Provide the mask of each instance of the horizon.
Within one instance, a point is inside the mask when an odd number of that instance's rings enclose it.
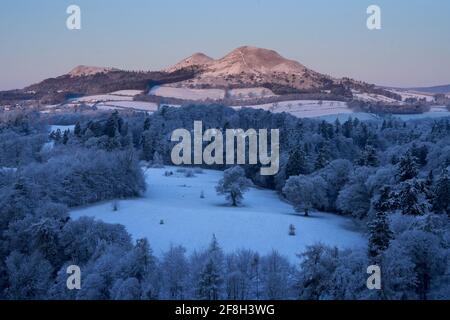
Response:
[[[197,52],[201,52],[215,59],[219,59],[236,48],[245,45],[274,50],[287,59],[294,60],[315,71],[335,77],[348,77],[377,85],[403,88],[436,86],[450,84],[450,42],[443,41],[450,28],[450,23],[445,14],[450,11],[450,2],[439,0],[431,4],[423,0],[389,2],[385,0],[373,1],[348,0],[344,6],[329,0],[320,0],[314,3],[290,0],[279,1],[253,0],[243,3],[233,0],[226,3],[201,0],[186,3],[174,0],[156,4],[150,1],[136,0],[132,3],[118,0],[112,5],[103,0],[91,1],[84,0],[66,1],[56,4],[50,0],[34,3],[24,0],[12,1],[3,1],[0,13],[0,39],[2,46],[0,53],[0,90],[18,89],[46,79],[65,74],[78,65],[118,68],[124,70],[160,70],[170,66]],[[378,4],[382,10],[382,30],[368,30],[366,26],[366,8],[372,4]],[[73,3],[81,7],[82,30],[67,30],[66,25],[66,8]]]

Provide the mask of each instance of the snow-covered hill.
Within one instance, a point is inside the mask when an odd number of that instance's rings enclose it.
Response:
[[[101,73],[106,73],[117,70],[118,69],[106,67],[99,67],[91,66],[79,65],[73,69],[67,74],[71,76],[72,77],[76,77],[93,75]]]
[[[169,248],[171,244],[185,246],[189,252],[206,247],[214,234],[226,252],[241,248],[249,248],[265,254],[275,249],[296,262],[296,255],[304,250],[306,246],[319,242],[338,247],[352,247],[365,245],[366,241],[360,233],[351,230],[352,224],[350,220],[336,215],[316,212],[309,218],[297,215],[289,204],[282,201],[276,193],[268,190],[252,189],[245,195],[243,207],[235,208],[227,206],[224,198],[216,195],[215,187],[223,172],[206,170],[192,178],[187,178],[175,168],[169,167],[163,169],[149,169],[146,173],[148,190],[143,198],[120,201],[118,211],[113,211],[113,203],[110,202],[75,210],[71,214],[74,219],[83,216],[91,216],[110,223],[123,224],[135,239],[146,237],[158,255]],[[297,236],[288,235],[290,223],[296,227]],[[171,171],[175,174],[170,177],[163,176],[166,171]],[[202,190],[205,195],[204,200],[200,197]],[[162,219],[165,224],[160,224]]]
[[[188,67],[196,67],[201,70],[194,78],[182,82],[181,85],[191,87],[200,88],[206,86],[211,88],[230,87],[258,87],[264,84],[276,84],[304,90],[322,88],[325,83],[329,83],[332,79],[325,75],[316,72],[307,68],[299,62],[287,59],[283,57],[275,51],[266,49],[249,46],[242,46],[232,51],[222,58],[215,60],[203,54],[198,53],[190,57],[183,60],[174,66],[165,70],[173,71]]]

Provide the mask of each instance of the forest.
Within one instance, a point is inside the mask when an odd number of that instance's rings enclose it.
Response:
[[[133,112],[104,112],[90,118],[74,113],[62,116],[44,115],[37,112],[13,112],[0,114],[0,299],[169,299],[230,300],[253,299],[275,300],[284,299],[318,300],[379,299],[387,300],[448,299],[450,295],[450,119],[428,119],[404,121],[388,116],[376,121],[361,121],[356,118],[332,123],[316,119],[300,119],[285,113],[274,114],[267,111],[244,108],[238,111],[219,105],[201,106],[191,105],[180,108],[162,107],[153,114]],[[69,209],[108,200],[140,197],[146,189],[142,165],[171,165],[171,151],[175,144],[170,138],[173,131],[180,128],[193,130],[194,121],[202,121],[205,129],[273,129],[280,130],[280,169],[276,176],[261,176],[259,165],[242,165],[242,173],[257,186],[275,190],[296,209],[299,215],[312,216],[316,210],[350,217],[369,241],[365,250],[343,250],[317,243],[300,255],[295,265],[276,251],[265,255],[245,249],[230,253],[222,251],[219,239],[212,235],[208,249],[188,255],[182,246],[174,246],[158,258],[146,238],[134,241],[123,226],[107,224],[90,218],[71,220]],[[68,290],[66,269],[70,265],[80,265],[82,272],[82,290]],[[382,272],[382,290],[368,290],[366,268],[371,265],[380,265]],[[74,131],[49,131],[48,124],[75,123]],[[231,167],[216,164],[212,169],[225,170]]]

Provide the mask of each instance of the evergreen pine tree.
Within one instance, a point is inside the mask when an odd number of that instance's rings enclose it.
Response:
[[[151,126],[151,122],[150,117],[147,117],[144,122],[144,128],[143,126],[144,131],[145,131],[149,130]]]
[[[117,128],[117,124],[114,117],[111,115],[108,119],[105,125],[104,132],[108,137],[113,138],[116,136]]]
[[[406,215],[410,215],[417,216],[425,214],[427,209],[427,202],[423,193],[424,189],[420,182],[415,179],[406,181],[402,185],[401,191],[398,196],[399,204],[402,214]]]
[[[307,166],[306,155],[304,151],[297,149],[292,153],[286,166],[286,179],[287,179],[292,176],[297,176],[303,174],[303,175],[308,173]]]
[[[104,134],[111,138],[115,137],[117,133],[121,134],[123,129],[123,120],[119,115],[118,111],[116,109],[109,117],[105,125],[104,130]]]
[[[213,238],[209,246],[207,253],[207,261],[203,268],[199,278],[199,281],[197,285],[197,298],[203,300],[219,300],[222,296],[224,280],[223,276],[224,260],[224,255],[218,243],[217,239],[215,235],[213,235]]]
[[[358,165],[363,166],[370,166],[375,167],[379,166],[379,162],[376,150],[371,146],[366,146],[366,147],[363,153],[357,163]]]
[[[155,153],[153,136],[151,135],[150,131],[145,131],[142,136],[142,156],[144,160],[149,161],[153,160],[154,153]]]
[[[426,145],[419,147],[418,148],[416,144],[413,144],[411,151],[412,156],[415,157],[416,161],[419,166],[424,167],[427,163],[428,149]]]
[[[379,257],[381,253],[385,251],[389,246],[390,240],[394,237],[390,229],[388,220],[387,216],[387,212],[382,210],[378,210],[375,215],[374,219],[370,222],[368,226],[369,232],[369,243],[368,247],[369,251],[369,256],[373,258]]]
[[[450,217],[450,180],[447,169],[444,169],[437,182],[433,192],[434,196],[432,203],[433,205],[433,211],[440,213],[447,213]]]
[[[373,206],[374,210],[378,212],[378,211],[387,212],[393,209],[394,209],[395,205],[393,201],[392,196],[391,188],[388,186],[383,186],[380,190],[380,195],[377,200],[373,203]]]
[[[55,133],[54,131],[53,140],[56,142],[60,142],[62,137],[61,130],[59,129],[57,129]]]
[[[74,129],[74,135],[77,137],[81,137],[82,133],[81,125],[80,122],[77,122]]]
[[[200,280],[198,285],[197,298],[201,300],[220,300],[220,289],[223,283],[222,277],[217,267],[212,258],[210,258],[206,264],[200,276]]]
[[[418,172],[416,161],[415,157],[409,152],[405,155],[405,156],[400,159],[400,161],[398,169],[398,176],[401,182],[403,182],[414,178],[417,176]]]
[[[325,147],[323,147],[320,149],[315,162],[315,169],[318,170],[323,169],[328,163],[328,153]]]
[[[63,138],[63,144],[65,145],[67,144],[69,139],[69,135],[70,131],[69,130],[65,130],[67,131],[64,131]]]

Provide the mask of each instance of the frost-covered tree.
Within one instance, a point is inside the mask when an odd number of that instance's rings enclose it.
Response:
[[[171,246],[169,250],[163,256],[161,267],[163,271],[163,279],[162,283],[163,289],[163,297],[172,300],[180,300],[188,298],[188,291],[190,283],[188,282],[189,278],[189,265],[185,255],[186,249],[182,247],[177,247]]]
[[[151,125],[151,119],[150,117],[146,117],[144,123],[143,130],[146,131],[150,129]]]
[[[25,255],[15,251],[6,259],[6,263],[9,285],[6,291],[6,295],[9,299],[18,300],[32,300],[45,299],[47,291],[50,286],[52,281],[53,267],[37,250],[30,255]]]
[[[320,170],[317,174],[322,177],[326,184],[325,191],[326,189],[326,200],[328,201],[323,201],[322,206],[324,210],[332,211],[336,211],[336,201],[341,190],[347,183],[349,179],[351,173],[353,169],[353,166],[351,162],[347,160],[339,159],[340,160],[335,160],[328,164],[324,169]]]
[[[78,120],[74,128],[74,135],[79,138],[82,136],[82,131],[81,124]]]
[[[226,258],[226,281],[225,279],[226,287],[227,299],[234,300],[247,300],[260,298],[259,294],[261,289],[261,285],[259,277],[261,272],[259,264],[259,257],[258,253],[248,250],[237,250],[239,251],[228,254]]]
[[[344,300],[378,299],[379,297],[378,293],[367,289],[366,283],[367,279],[367,266],[371,264],[368,259],[366,252],[363,250],[354,249],[356,250],[346,250],[339,253],[337,265],[329,282],[329,288],[324,288],[323,299]]]
[[[333,280],[334,274],[339,262],[339,252],[337,248],[331,248],[320,244],[316,244],[307,248],[305,252],[301,254],[300,258],[301,258],[300,270],[297,276],[296,285],[297,297],[302,300],[319,300],[327,298],[330,294],[330,290],[333,286]]]
[[[303,174],[307,174],[309,170],[308,169],[308,165],[305,152],[304,151],[300,149],[301,150],[295,150],[289,157],[288,163],[287,163],[285,171],[285,175],[287,179],[292,176],[297,176]]]
[[[369,257],[377,259],[389,246],[390,241],[392,240],[394,235],[390,228],[389,219],[387,215],[394,207],[391,190],[388,186],[383,186],[380,191],[380,194],[377,199],[373,202],[372,206],[375,213],[370,222],[368,223],[369,239],[368,249]]]
[[[219,195],[225,195],[227,200],[230,201],[231,205],[235,207],[239,205],[243,199],[243,195],[249,188],[252,184],[250,180],[246,178],[244,169],[238,166],[225,170],[223,178],[221,179],[216,187],[216,190]]]
[[[417,294],[417,299],[426,300],[431,290],[436,283],[442,280],[442,276],[445,272],[449,263],[448,248],[443,247],[442,243],[439,237],[429,232],[418,230],[411,230],[405,232],[399,236],[392,242],[392,246],[404,252],[399,258],[406,256],[413,265],[413,272],[412,274],[415,278],[415,290]]]
[[[319,151],[316,158],[314,166],[315,168],[315,170],[319,170],[325,167],[329,162],[329,151],[328,147],[324,146],[319,150]]]
[[[138,239],[133,249],[124,256],[121,262],[117,264],[117,271],[119,275],[123,278],[130,277],[135,278],[140,281],[147,280],[154,276],[154,272],[156,268],[156,260],[152,253],[148,240],[144,238],[145,239]]]
[[[411,153],[412,152],[407,152],[406,155],[401,158],[398,167],[398,176],[400,181],[403,182],[414,178],[417,176],[418,172],[417,166],[416,159]]]
[[[154,142],[154,138],[153,134],[149,131],[145,131],[142,135],[142,142],[141,140],[142,148],[142,158],[147,161],[149,161],[153,160],[153,157],[155,153]]]
[[[197,298],[201,300],[218,300],[221,298],[220,294],[221,288],[223,284],[223,279],[217,266],[211,257],[207,262],[200,276],[200,280],[198,284]]]
[[[360,167],[351,175],[349,181],[339,193],[339,195],[336,201],[336,205],[338,209],[345,213],[351,214],[354,218],[362,219],[366,217],[368,212],[369,212],[371,195],[367,186],[366,182],[371,173],[370,169],[366,167]]]
[[[382,268],[382,294],[384,299],[393,300],[398,300],[417,299],[416,291],[417,281],[416,275],[414,270],[415,266],[411,259],[408,255],[406,250],[401,245],[398,241],[393,241],[392,245],[383,253],[381,262]]]
[[[213,238],[207,251],[204,256],[203,265],[198,276],[198,281],[196,284],[196,298],[203,300],[218,300],[224,297],[224,255],[214,235]]]
[[[110,295],[111,300],[139,300],[141,297],[141,286],[138,279],[132,277],[124,280],[120,279],[116,280],[111,290]]]
[[[152,166],[155,168],[163,168],[164,166],[164,160],[162,156],[156,151],[155,152],[153,156]]]
[[[368,145],[365,149],[360,158],[359,160],[358,158],[357,164],[361,166],[365,166],[378,167],[380,163],[378,158],[377,151],[373,147]]]
[[[374,200],[372,204],[373,208],[375,211],[388,212],[394,209],[396,205],[394,199],[393,200],[394,195],[389,186],[382,186],[379,192],[379,196]]]
[[[326,182],[319,176],[297,176],[289,178],[289,179],[283,189],[283,193],[289,201],[293,203],[295,209],[299,212],[304,212],[304,216],[309,216],[310,210],[314,208],[318,208],[325,197],[325,188]]]
[[[404,215],[411,215],[416,216],[423,215],[428,212],[429,205],[426,199],[426,195],[424,194],[424,190],[423,186],[420,181],[416,179],[412,179],[406,181],[402,183],[400,187],[400,191],[398,194],[398,202],[399,208]]]
[[[122,127],[124,123],[122,118],[119,116],[119,112],[118,111],[114,111],[109,117],[106,122],[104,129],[104,134],[108,136],[110,138],[114,138],[117,134],[121,134],[122,132]]]
[[[388,217],[386,212],[380,210],[375,213],[375,217],[370,222],[368,225],[369,235],[369,242],[368,246],[369,256],[372,258],[376,258],[389,247],[389,243],[393,237],[393,235],[390,229]]]
[[[261,262],[262,268],[261,270],[263,275],[262,282],[265,299],[272,300],[285,300],[291,297],[292,269],[287,259],[279,254],[277,251],[274,251],[263,258]]]
[[[429,151],[427,146],[425,145],[423,145],[419,147],[415,144],[414,143],[410,151],[413,157],[415,157],[417,163],[420,167],[424,167],[427,163],[427,159],[428,153]]]

